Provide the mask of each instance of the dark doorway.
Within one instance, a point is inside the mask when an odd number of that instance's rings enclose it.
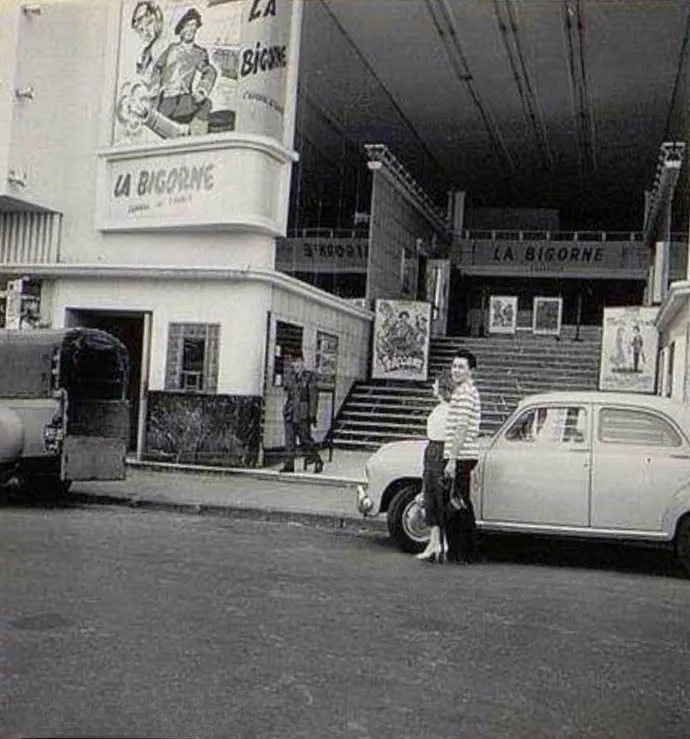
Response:
[[[144,313],[122,312],[111,312],[74,309],[67,309],[66,314],[66,327],[73,327],[80,326],[101,329],[118,338],[124,344],[128,351],[130,359],[130,379],[128,389],[128,399],[130,403],[130,436],[128,450],[133,452],[137,447],[137,439],[139,412],[141,400],[141,372],[143,352],[144,318]]]

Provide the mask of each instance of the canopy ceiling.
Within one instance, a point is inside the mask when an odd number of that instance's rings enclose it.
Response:
[[[690,0],[305,0],[300,79],[301,90],[356,143],[384,143],[433,195],[454,187],[465,190],[471,203],[488,206],[559,208],[568,227],[642,228],[644,190],[652,187],[660,145],[665,141],[688,139],[688,39]],[[687,178],[684,173],[675,211],[677,219],[687,217]]]

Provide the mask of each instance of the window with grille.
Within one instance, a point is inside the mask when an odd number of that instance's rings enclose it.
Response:
[[[217,389],[219,337],[220,328],[218,324],[172,323],[169,326],[166,368],[165,389],[193,392],[215,393]]]

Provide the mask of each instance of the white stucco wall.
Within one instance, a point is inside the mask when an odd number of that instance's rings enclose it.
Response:
[[[689,366],[690,352],[690,282],[678,282],[672,284],[668,297],[661,307],[657,323],[659,331],[660,362],[659,369],[660,382],[659,387],[660,394],[668,395],[669,388],[668,365],[669,357],[669,347],[673,344],[673,367],[670,391],[670,397],[686,403],[690,403],[690,370]]]
[[[303,348],[306,368],[314,370],[317,332],[321,331],[338,337],[337,373],[334,412],[335,416],[353,383],[367,377],[370,337],[373,315],[361,310],[357,316],[344,308],[338,309],[338,303],[346,304],[335,297],[331,299],[332,305],[326,305],[322,302],[277,286],[273,291],[271,310],[271,330],[267,361],[267,378],[265,394],[264,445],[269,449],[284,446],[284,430],[282,412],[284,401],[284,391],[282,387],[273,385],[273,377],[276,321],[283,321],[299,325],[303,330]],[[321,440],[329,429],[330,417],[329,411],[330,397],[321,393],[319,421],[314,433],[314,439]]]
[[[273,267],[275,243],[273,238],[258,233],[216,231],[196,232],[173,231],[165,232],[138,232],[108,233],[94,232],[83,220],[65,218],[63,225],[62,261],[70,263],[137,265],[154,264],[162,266],[179,266],[200,267],[205,266],[246,268],[251,267]]]
[[[224,282],[217,280],[205,280],[122,279],[118,281],[80,278],[59,280],[54,287],[52,301],[53,326],[63,326],[67,309],[108,311],[151,312],[152,318],[149,390],[164,390],[168,326],[170,322],[220,323],[219,373],[217,393],[261,395],[262,391],[266,313],[269,308],[270,288],[252,282]]]

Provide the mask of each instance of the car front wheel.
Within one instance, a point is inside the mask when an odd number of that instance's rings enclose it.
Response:
[[[679,523],[676,534],[676,553],[679,560],[688,575],[690,575],[690,514],[684,516]]]
[[[411,482],[400,489],[391,502],[388,511],[388,527],[391,536],[402,551],[410,553],[421,552],[425,547],[429,538],[429,529],[424,518],[424,508],[415,500],[421,489],[421,482]]]

